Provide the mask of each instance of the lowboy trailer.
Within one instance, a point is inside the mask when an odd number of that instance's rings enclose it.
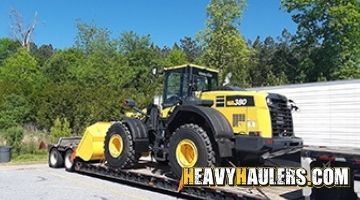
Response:
[[[59,168],[64,167],[68,172],[70,168],[74,172],[109,180],[144,188],[166,193],[175,196],[192,199],[214,199],[239,200],[280,199],[302,199],[301,188],[295,187],[196,187],[192,186],[179,188],[180,180],[172,175],[170,168],[166,165],[160,164],[154,160],[151,156],[145,156],[141,157],[137,165],[130,169],[113,169],[104,162],[88,162],[76,159],[71,163],[72,167],[67,166],[66,162],[70,160],[71,156],[67,156],[67,152],[74,152],[79,144],[81,138],[77,137],[70,137],[66,138],[61,138],[57,144],[53,145],[49,145],[49,167]],[[57,158],[57,160],[63,161],[63,163],[54,163],[52,156],[56,156],[54,155],[63,157],[63,160]]]

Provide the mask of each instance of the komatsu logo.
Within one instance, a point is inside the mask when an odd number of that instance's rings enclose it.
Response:
[[[182,184],[185,186],[226,186],[224,185],[233,186],[287,186],[330,187],[350,187],[350,169],[345,167],[325,168],[314,168],[310,174],[303,168],[287,168],[283,167],[279,168],[269,167],[254,168],[238,167],[229,167],[225,168],[183,168]]]
[[[253,96],[237,95],[233,95],[235,96],[226,96],[226,106],[229,107],[233,107],[250,106],[255,106],[255,104]]]
[[[238,106],[242,106],[247,104],[247,99],[235,99],[234,102],[234,104]]]

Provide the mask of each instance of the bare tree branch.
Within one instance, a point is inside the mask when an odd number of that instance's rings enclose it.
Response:
[[[11,27],[13,35],[13,36],[22,46],[22,47],[26,48],[30,51],[30,46],[32,34],[34,31],[36,27],[37,23],[37,12],[35,12],[34,17],[30,25],[25,25],[23,18],[20,12],[13,8],[10,12]]]

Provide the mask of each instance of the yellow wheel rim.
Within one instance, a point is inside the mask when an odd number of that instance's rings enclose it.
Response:
[[[176,150],[176,156],[178,164],[182,167],[194,167],[198,159],[198,151],[196,146],[194,142],[188,139],[182,139],[178,144]]]
[[[109,141],[109,151],[112,157],[116,158],[120,156],[123,150],[123,142],[122,138],[119,134],[115,134],[113,135],[112,135]]]

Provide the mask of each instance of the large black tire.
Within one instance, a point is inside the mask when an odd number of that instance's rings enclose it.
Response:
[[[179,127],[173,134],[170,138],[169,143],[169,154],[168,158],[169,160],[169,164],[173,173],[177,177],[181,177],[182,173],[182,166],[179,164],[178,159],[176,154],[176,150],[180,142],[186,139],[191,140],[195,145],[198,153],[197,157],[198,157],[194,167],[213,167],[216,163],[215,152],[212,146],[210,139],[204,129],[199,126],[195,124],[189,123],[191,124],[185,124]]]
[[[117,122],[112,125],[108,130],[105,137],[104,147],[105,151],[105,158],[109,166],[113,168],[130,168],[134,166],[138,161],[141,154],[135,152],[134,143],[132,136],[128,128],[123,124],[119,122]],[[113,137],[117,137],[119,136],[122,140],[122,145],[120,154],[117,156],[115,156],[110,153],[110,139]]]
[[[49,167],[54,168],[60,168],[64,166],[64,160],[63,156],[56,148],[52,148],[49,153],[48,159],[48,163]]]
[[[73,150],[72,149],[68,149],[65,153],[64,160],[64,164],[65,170],[69,172],[73,172],[75,168],[74,160],[71,160],[71,156],[73,152]]]

